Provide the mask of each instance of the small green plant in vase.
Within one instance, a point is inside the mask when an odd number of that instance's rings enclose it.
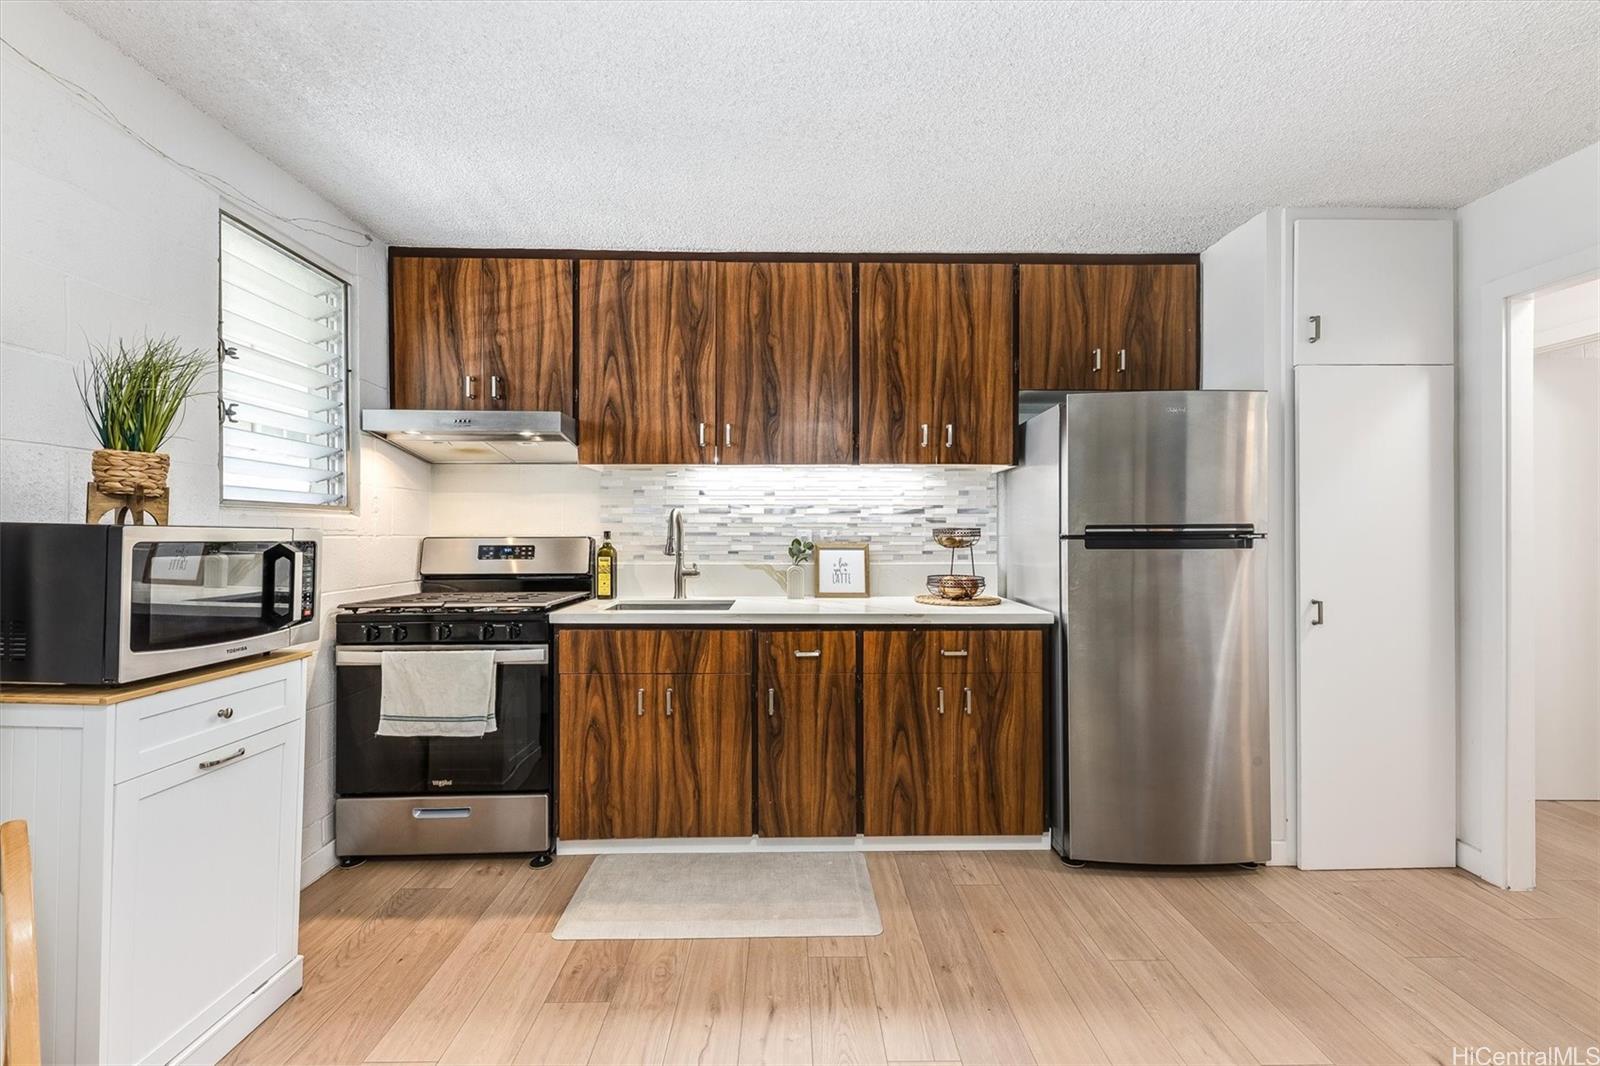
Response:
[[[101,445],[91,456],[92,488],[105,496],[131,501],[136,520],[146,501],[162,500],[166,497],[170,457],[160,451],[179,424],[184,403],[194,393],[213,359],[203,350],[184,350],[175,338],[160,337],[129,344],[119,339],[114,350],[110,345],[92,348],[90,358],[76,376],[79,393],[90,425]],[[91,499],[91,521],[99,517]]]
[[[812,557],[814,550],[814,542],[797,537],[792,540],[788,548],[788,553],[792,561],[786,572],[786,591],[789,599],[803,599],[805,593],[804,566]]]

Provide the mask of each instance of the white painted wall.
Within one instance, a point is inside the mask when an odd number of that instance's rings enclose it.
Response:
[[[81,522],[92,440],[71,377],[93,341],[171,333],[195,348],[214,349],[218,314],[218,212],[225,205],[218,193],[171,160],[209,172],[277,215],[307,217],[360,228],[51,3],[0,4],[0,33],[12,48],[0,48],[0,519]],[[354,464],[355,508],[343,514],[222,507],[219,502],[218,437],[214,395],[193,399],[172,445],[173,522],[316,527],[324,531],[322,618],[341,600],[413,587],[418,537],[427,525],[428,467],[377,441],[363,438]],[[387,404],[385,247],[378,243],[359,249],[245,212],[258,225],[320,261],[352,284],[352,362],[366,403]],[[333,674],[326,632],[313,670],[306,740],[305,871],[313,877],[332,863]],[[90,91],[172,161],[141,145],[27,60]]]
[[[1507,455],[1508,383],[1517,384],[1504,359],[1504,299],[1600,268],[1600,144],[1584,149],[1465,206],[1458,211],[1458,435],[1460,727],[1458,797],[1461,864],[1496,884],[1531,884],[1533,743],[1530,685],[1512,682],[1512,664],[1528,656],[1515,653],[1507,623],[1511,587],[1526,575],[1511,574],[1507,532],[1529,522],[1532,514],[1508,514],[1508,464],[1529,458]],[[1517,772],[1507,775],[1508,750]],[[1508,855],[1508,837],[1520,851]],[[1517,702],[1513,715],[1508,690]]]
[[[1537,350],[1534,362],[1537,569],[1536,573],[1535,794],[1538,799],[1600,800],[1600,647],[1600,319],[1589,322],[1589,338]],[[1546,299],[1535,298],[1535,335],[1551,332],[1557,323],[1544,324]],[[1586,285],[1591,315],[1600,310],[1593,302],[1600,293],[1600,281]]]

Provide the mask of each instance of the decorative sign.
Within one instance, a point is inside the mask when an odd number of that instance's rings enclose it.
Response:
[[[816,543],[815,551],[816,596],[821,597],[866,597],[870,595],[869,547],[866,542],[856,543]]]

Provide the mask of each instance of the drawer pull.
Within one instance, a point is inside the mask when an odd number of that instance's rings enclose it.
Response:
[[[964,695],[964,714],[971,717],[972,711],[972,693],[970,687],[963,689]]]
[[[226,720],[230,719],[234,716],[235,712],[232,707],[222,707],[217,710],[216,714],[218,718]]]
[[[198,764],[198,768],[202,770],[207,770],[233,761],[245,755],[246,751],[245,747],[241,746],[238,750],[231,754],[220,758],[202,761]]]
[[[936,689],[937,695],[937,701],[936,708],[939,715],[945,715],[944,694],[944,690],[942,686]]]
[[[968,651],[965,649],[958,649],[954,650],[946,649],[941,649],[940,653],[942,657],[951,658],[964,658],[968,656]]]
[[[665,711],[666,717],[671,717],[673,713],[673,689],[669,686],[665,691]]]
[[[770,687],[767,690],[767,713],[770,718],[775,716],[775,689]]]
[[[644,705],[644,695],[645,689],[639,688],[636,694],[636,716],[643,716],[645,712]]]
[[[472,808],[468,806],[455,807],[421,808],[416,807],[412,808],[412,817],[417,820],[456,819],[465,819],[471,816]]]
[[[795,650],[793,654],[796,659],[813,659],[820,658],[821,654],[820,648],[815,650]]]

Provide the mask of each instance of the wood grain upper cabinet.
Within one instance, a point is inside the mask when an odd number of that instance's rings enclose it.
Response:
[[[1012,267],[1004,264],[864,263],[860,266],[858,432],[861,463],[1003,464],[1012,461],[1015,414],[1012,330]]]
[[[854,444],[852,337],[852,271],[849,263],[722,262],[717,265],[718,462],[748,464],[840,464],[852,461]]]
[[[572,344],[572,261],[513,257],[396,257],[391,262],[392,381],[394,407],[408,409],[573,411]]]
[[[758,637],[757,668],[757,767],[758,831],[764,835],[787,837],[845,837],[856,833],[857,765],[856,633],[847,630],[763,631]]]
[[[1198,266],[1180,264],[1025,264],[1019,268],[1019,387],[1024,390],[1159,389],[1198,389]]]
[[[578,265],[580,415],[579,456],[583,463],[680,464],[711,462],[715,437],[716,395],[714,296],[717,263],[685,260],[583,260]]]

